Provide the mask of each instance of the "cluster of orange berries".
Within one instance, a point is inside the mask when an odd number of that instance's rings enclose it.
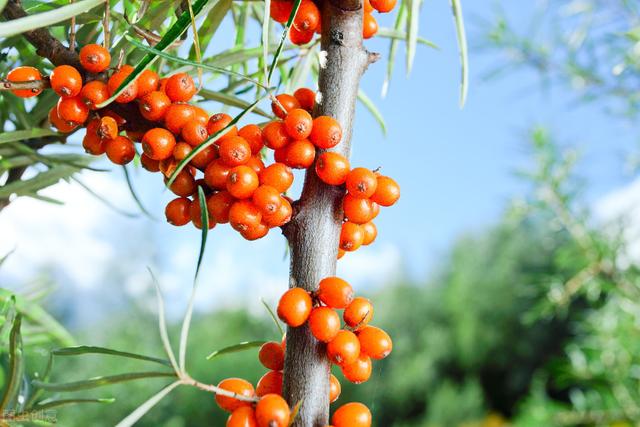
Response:
[[[309,43],[313,38],[314,34],[321,34],[321,13],[316,1],[312,0],[302,0],[289,31],[289,38],[291,42],[297,45],[301,45]],[[378,30],[378,24],[373,14],[374,10],[380,13],[389,13],[395,6],[398,0],[364,0],[363,31],[363,38],[368,39],[374,36]],[[275,21],[283,24],[287,22],[293,10],[294,4],[294,0],[271,0],[270,15]]]

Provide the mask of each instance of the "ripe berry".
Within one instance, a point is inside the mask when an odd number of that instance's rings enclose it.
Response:
[[[248,406],[245,406],[235,409],[228,418],[226,423],[226,427],[257,427],[257,422],[255,416],[255,412],[253,408]]]
[[[312,299],[307,291],[297,286],[286,291],[282,296],[279,301],[277,309],[277,313],[280,319],[288,325],[292,327],[298,327],[305,323],[309,316],[312,308]]]
[[[195,117],[195,119],[206,127],[207,124],[209,120],[209,115],[206,110],[200,107],[194,105]]]
[[[284,148],[284,163],[291,168],[300,169],[305,169],[311,166],[315,158],[316,151],[314,145],[306,139],[304,140],[299,140],[293,141]]]
[[[251,148],[247,141],[244,138],[237,136],[226,138],[219,143],[219,155],[223,162],[230,166],[236,166],[245,164],[251,156]]]
[[[279,342],[271,341],[267,342],[261,346],[258,357],[263,366],[268,369],[278,371],[283,369],[284,365],[284,350]]]
[[[302,140],[308,138],[311,133],[313,124],[313,120],[310,113],[301,108],[296,108],[289,112],[284,120],[285,129],[290,137],[297,140]]]
[[[372,370],[372,363],[370,357],[360,354],[360,355],[355,362],[347,365],[342,365],[341,370],[343,374],[346,379],[353,383],[358,384],[365,382],[370,378]]]
[[[373,216],[373,209],[371,200],[369,199],[356,198],[350,194],[346,194],[343,199],[343,206],[344,216],[350,221],[357,224],[363,224],[369,222]]]
[[[215,159],[207,166],[205,170],[204,177],[205,181],[209,187],[222,190],[226,188],[227,177],[231,169],[232,168],[223,163],[221,159]]]
[[[238,130],[238,136],[242,137],[249,143],[251,150],[252,155],[257,155],[263,147],[262,131],[258,125],[252,124],[248,124]]]
[[[377,229],[375,225],[372,221],[370,221],[362,225],[362,229],[364,233],[363,245],[368,245],[370,244],[376,239],[377,235]]]
[[[194,147],[200,144],[206,140],[209,136],[206,128],[207,127],[195,118],[184,124],[181,131],[181,135],[185,142]]]
[[[393,347],[391,338],[389,336],[385,331],[379,328],[371,326],[366,326],[358,331],[358,339],[360,343],[362,352],[374,359],[382,359],[388,356],[391,352]]]
[[[360,342],[354,333],[346,330],[340,330],[336,335],[334,339],[327,344],[327,355],[332,362],[338,365],[347,365],[355,362],[360,354]]]
[[[171,185],[170,190],[175,194],[182,197],[186,197],[191,195],[195,193],[197,189],[193,175],[187,170],[183,169],[184,170],[180,171]]]
[[[200,150],[192,159],[191,162],[192,165],[201,170],[205,170],[217,157],[216,149],[212,144]]]
[[[312,112],[315,105],[315,92],[308,88],[298,88],[294,93],[294,96],[298,101],[301,107],[309,112]]]
[[[285,224],[290,221],[292,214],[292,208],[291,204],[287,198],[281,198],[281,204],[279,209],[275,212],[271,214],[263,214],[262,220],[267,226],[274,227],[281,226]]]
[[[152,159],[157,160],[162,160],[167,159],[172,156],[176,141],[174,135],[164,128],[153,128],[145,133],[142,140],[142,148],[144,153]]]
[[[314,337],[321,342],[329,342],[335,338],[341,327],[339,315],[334,310],[328,307],[317,307],[311,310],[309,318],[309,327]]]
[[[262,397],[256,406],[256,419],[259,427],[288,427],[290,418],[290,410],[288,405],[282,397],[276,394],[267,394]]]
[[[378,25],[376,20],[371,13],[365,13],[363,19],[363,38],[368,39],[374,36],[378,31]]]
[[[370,13],[374,11],[375,10],[372,6],[370,0],[365,0],[364,3],[363,9],[365,13]]]
[[[258,176],[253,169],[244,165],[240,165],[231,169],[227,177],[226,187],[231,195],[238,199],[243,199],[250,198],[259,185],[259,181]]]
[[[143,153],[140,157],[141,164],[143,168],[150,172],[157,172],[160,170],[159,167],[159,161],[157,160],[152,159],[145,154]]]
[[[326,149],[336,146],[340,142],[342,135],[342,130],[340,125],[334,118],[327,116],[319,116],[314,119],[311,133],[309,139],[317,148]]]
[[[316,173],[321,180],[327,184],[332,185],[340,185],[344,183],[349,172],[350,165],[348,159],[340,154],[333,152],[323,152],[318,157],[315,168]]]
[[[82,124],[88,119],[89,110],[85,103],[78,97],[62,97],[58,100],[57,107],[57,112],[59,117],[68,122],[76,124]]]
[[[178,164],[176,160],[172,157],[169,157],[169,158],[158,161],[158,166],[161,173],[166,177],[170,177],[176,169]]]
[[[134,68],[125,64],[121,69],[112,74],[108,81],[108,87],[110,96],[114,95],[120,86],[131,73],[133,72]],[[138,96],[138,85],[136,80],[132,81],[116,99],[116,103],[127,103],[133,101]]]
[[[270,370],[261,377],[256,386],[256,395],[259,397],[269,394],[273,394],[282,395],[283,375],[281,371]]]
[[[76,68],[68,65],[61,65],[54,68],[50,76],[50,81],[52,89],[59,95],[63,97],[74,97],[78,95],[82,88],[82,77]]]
[[[64,119],[59,116],[57,110],[57,106],[53,106],[49,112],[48,117],[51,124],[53,126],[61,133],[68,133],[74,130],[78,125],[74,123],[65,121]]]
[[[195,227],[201,230],[203,226],[202,217],[202,213],[200,205],[199,198],[195,197],[194,196],[194,200],[192,200],[190,208],[190,214],[191,220]],[[216,223],[209,218],[208,222],[209,230],[215,227]]]
[[[274,150],[281,148],[287,145],[290,141],[290,139],[283,121],[273,121],[266,125],[263,130],[263,137],[264,145]]]
[[[165,88],[165,92],[173,102],[187,102],[196,94],[197,89],[191,76],[185,73],[177,73],[168,78]]]
[[[187,157],[191,152],[193,150],[192,146],[185,142],[177,142],[174,148],[172,155],[175,160],[179,162],[180,161]]]
[[[231,207],[236,200],[228,191],[219,191],[207,199],[207,207],[210,214],[211,220],[217,223],[225,223],[229,222],[229,212]]]
[[[340,236],[340,240],[339,247],[346,251],[354,251],[358,249],[362,244],[364,240],[364,233],[360,225],[359,225],[349,221],[343,223]]]
[[[264,185],[268,185],[275,188],[281,193],[285,193],[293,183],[293,173],[287,165],[280,163],[273,163],[264,169],[260,174],[260,183]]]
[[[314,31],[299,31],[296,27],[292,26],[289,31],[289,37],[291,42],[296,45],[303,45],[308,43],[312,40],[314,35]]]
[[[248,200],[237,200],[231,207],[229,211],[229,221],[231,226],[237,231],[242,232],[248,229],[258,226],[261,222],[262,216],[259,210]]]
[[[291,13],[293,9],[293,2],[289,0],[272,0],[270,7],[270,15],[273,20],[282,24],[287,22]]]
[[[348,326],[356,330],[364,326],[372,319],[374,311],[373,306],[368,299],[361,297],[356,297],[345,309],[343,313],[343,319]]]
[[[341,386],[339,380],[332,374],[330,374],[330,386],[329,399],[330,403],[332,403],[336,401],[339,397],[341,393]]]
[[[142,72],[136,79],[138,88],[137,98],[142,98],[152,92],[157,90],[159,83],[159,78],[158,74],[151,70],[147,69]]]
[[[83,147],[88,154],[96,155],[100,155],[105,153],[105,142],[97,134],[93,133],[87,132],[83,139],[82,143]]]
[[[377,176],[377,187],[375,193],[371,196],[371,200],[382,206],[388,207],[392,205],[399,199],[400,195],[400,188],[398,184],[391,178],[386,176]]]
[[[233,119],[227,114],[223,113],[219,113],[211,116],[207,124],[207,129],[210,136],[212,136],[223,129],[229,125]],[[234,125],[219,138],[218,142],[227,137],[236,136],[238,132],[236,126]]]
[[[10,71],[7,75],[7,80],[13,82],[38,81],[43,79],[40,73],[36,68],[28,66],[20,66]],[[42,91],[42,89],[21,89],[12,91],[15,95],[22,98],[27,98],[39,95]]]
[[[91,73],[99,73],[104,71],[109,67],[111,60],[111,56],[108,50],[97,44],[89,44],[81,47],[79,54],[80,65],[87,71]]]
[[[98,136],[103,139],[113,139],[117,137],[119,132],[118,129],[118,125],[116,121],[113,117],[105,116],[100,119],[100,124],[97,130]]]
[[[124,165],[132,161],[135,156],[135,150],[133,142],[128,138],[124,136],[117,136],[116,138],[105,141],[105,150],[108,158],[114,163],[120,165]]]
[[[165,127],[175,134],[179,134],[185,124],[191,121],[195,118],[195,111],[192,105],[182,103],[172,103],[167,109],[164,117]]]
[[[257,156],[251,156],[245,164],[245,165],[250,167],[259,175],[265,167],[264,162]]]
[[[240,233],[245,239],[251,241],[259,239],[267,235],[270,228],[265,224],[261,222],[255,226],[242,231]]]
[[[391,11],[395,7],[397,0],[370,0],[370,3],[373,9],[374,9],[381,13],[387,13]]]
[[[372,220],[376,218],[378,215],[380,211],[380,205],[377,203],[376,202],[372,202]]]
[[[359,198],[370,198],[376,190],[377,186],[377,175],[367,168],[359,167],[350,171],[346,179],[346,190],[353,196]]]
[[[159,121],[163,119],[171,103],[171,101],[165,93],[160,91],[152,91],[141,99],[139,106],[140,112],[144,118],[150,121]]]
[[[370,427],[372,422],[372,416],[370,411],[364,404],[357,402],[352,402],[343,405],[336,410],[331,420],[334,427]]]
[[[187,198],[183,197],[179,197],[167,203],[165,210],[165,215],[168,223],[177,226],[181,226],[185,225],[190,222],[190,209],[191,201]]]
[[[281,94],[276,96],[278,103],[272,102],[271,106],[274,114],[281,119],[284,119],[288,113],[292,110],[300,107],[298,100],[294,97],[288,94]]]
[[[218,387],[242,396],[249,398],[255,395],[253,386],[246,380],[238,378],[229,378],[221,381],[217,386]],[[232,412],[238,408],[245,406],[251,406],[251,402],[245,401],[230,397],[224,396],[220,394],[216,394],[215,399],[219,407],[225,411]]]
[[[260,185],[254,192],[252,196],[252,200],[254,204],[265,216],[277,212],[281,205],[282,198],[277,190],[273,187],[266,185]]]
[[[106,84],[99,80],[94,80],[85,84],[82,88],[80,92],[80,96],[84,103],[92,110],[97,110],[96,105],[97,105],[105,101],[109,98],[109,92]]]
[[[314,32],[318,25],[320,20],[320,12],[315,3],[311,0],[303,0],[300,5],[293,21],[293,26],[298,30],[304,32],[310,31]]]
[[[353,289],[349,283],[342,279],[337,277],[326,277],[319,282],[317,296],[323,303],[330,307],[337,309],[342,309],[348,306],[352,301],[354,297],[354,293]]]

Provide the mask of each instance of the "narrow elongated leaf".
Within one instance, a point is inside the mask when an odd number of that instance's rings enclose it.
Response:
[[[267,67],[268,61],[269,47],[270,25],[271,17],[270,19],[271,0],[264,0],[264,6],[262,26],[262,55],[263,77],[265,82],[265,86],[270,86],[269,79],[268,77],[269,73]]]
[[[205,63],[210,64],[214,64],[219,67],[225,67],[242,62],[258,58],[262,62],[263,47],[255,47],[257,48],[239,49],[235,48],[229,49],[218,54],[210,57],[205,60]],[[297,46],[289,45],[282,48],[283,52],[297,49]],[[268,47],[268,52],[274,52],[278,49],[279,45],[273,44]]]
[[[232,4],[232,0],[218,0],[208,13],[206,17],[202,22],[198,31],[203,51],[206,52],[214,35],[228,11],[231,9]],[[195,53],[193,48],[192,50],[191,55]]]
[[[358,98],[361,103],[366,107],[376,120],[380,126],[383,133],[385,136],[387,132],[386,125],[384,118],[376,106],[370,98],[366,94],[362,89],[359,89],[358,94]]]
[[[135,190],[132,182],[126,165],[122,165],[122,167],[127,185],[131,195],[141,212],[149,218],[155,220],[155,217],[145,208]]]
[[[22,141],[49,136],[63,136],[55,131],[49,129],[39,128],[33,128],[28,130],[22,130],[10,132],[5,132],[0,134],[0,144],[11,142],[17,142]]]
[[[176,381],[163,389],[158,393],[146,401],[135,410],[128,416],[116,425],[116,427],[131,427],[150,410],[173,390],[181,384],[180,381]]]
[[[419,19],[421,0],[408,0],[409,4],[408,16],[407,41],[407,54],[406,58],[407,74],[411,72],[415,56],[416,47],[418,35]]]
[[[20,314],[17,314],[14,320],[10,335],[9,344],[9,361],[8,378],[5,379],[5,391],[0,402],[0,412],[8,408],[8,405],[15,399],[19,392],[22,373],[23,361],[22,357],[21,326],[22,318]]]
[[[82,181],[75,177],[72,177],[72,180],[78,184],[84,189],[91,195],[101,202],[106,206],[118,213],[127,217],[134,218],[140,216],[136,213],[128,212],[121,209],[117,206],[112,203],[101,195],[96,192],[90,187],[83,183]]]
[[[176,373],[180,372],[172,349],[167,330],[165,315],[164,302],[163,300],[159,283],[157,279],[150,268],[149,269],[156,291],[158,307],[158,315],[159,329],[164,348],[173,368]]]
[[[266,341],[246,341],[248,342],[243,342],[223,348],[219,350],[214,351],[208,355],[206,359],[210,360],[216,357],[226,354],[239,352],[262,346]]]
[[[45,390],[63,392],[69,392],[90,389],[114,384],[138,380],[142,379],[174,377],[177,375],[173,372],[158,372],[151,371],[147,372],[136,372],[106,376],[100,376],[86,380],[64,383],[47,383],[39,381],[32,381],[34,387],[40,388]]]
[[[36,192],[44,188],[55,184],[64,178],[68,178],[80,169],[64,165],[60,165],[39,173],[30,179],[15,181],[9,184],[0,187],[0,198],[7,198],[13,194],[20,196]]]
[[[281,55],[284,44],[289,30],[297,13],[301,3],[301,0],[295,0],[294,2],[292,11],[287,22],[284,27],[280,40],[267,75],[267,82],[266,86],[270,86],[271,77],[278,63],[279,56]],[[265,46],[269,45],[265,41]],[[268,15],[268,11],[264,14]],[[265,57],[265,64],[266,62],[266,55]],[[267,15],[267,20],[269,18]],[[266,9],[266,3],[265,6]]]
[[[195,274],[194,281],[197,279],[203,258],[206,245],[207,238],[209,227],[209,218],[206,197],[203,190],[202,186],[198,186],[198,195],[200,207],[202,228],[201,233],[201,238],[199,254]]]
[[[76,346],[74,347],[67,347],[53,350],[52,354],[56,356],[74,356],[88,354],[98,354],[115,356],[151,362],[171,367],[171,363],[167,360],[157,358],[148,356],[101,347],[93,346]]]
[[[264,299],[261,299],[262,304],[263,304],[270,316],[273,320],[280,333],[281,337],[282,336],[284,335],[284,331],[276,315],[271,308]]]
[[[468,91],[468,52],[466,34],[460,1],[458,0],[451,0],[452,10],[455,22],[457,39],[458,43],[461,66],[460,106],[461,108],[465,105]]]
[[[105,0],[82,0],[77,2],[49,11],[28,16],[0,23],[0,37],[8,37],[28,31],[49,26],[66,20],[86,12],[91,9],[105,2]]]
[[[40,402],[35,406],[36,411],[33,412],[35,414],[39,413],[37,411],[41,411],[62,406],[85,403],[96,403],[109,404],[115,402],[115,398],[77,398],[75,399],[70,399],[48,400]],[[29,413],[24,414],[28,415]]]
[[[227,94],[210,90],[204,89],[199,92],[199,95],[208,100],[216,101],[222,104],[230,106],[244,109],[248,108],[252,104],[242,99],[228,94]],[[269,119],[273,119],[275,117],[273,115],[268,113],[263,110],[258,108],[254,108],[253,111],[254,113]]]
[[[393,40],[407,40],[407,33],[398,29],[392,28],[388,28],[384,27],[379,29],[375,36],[386,38]],[[441,48],[433,42],[422,37],[418,36],[417,39],[417,43],[427,46],[431,48],[439,50]],[[401,11],[399,11],[399,17]],[[391,61],[391,58],[388,59]]]

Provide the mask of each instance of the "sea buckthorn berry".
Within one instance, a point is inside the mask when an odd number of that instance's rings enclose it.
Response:
[[[312,130],[313,120],[310,113],[301,108],[297,108],[290,111],[284,120],[285,127],[288,134],[292,139],[301,140],[308,138]]]
[[[254,124],[249,124],[244,126],[238,130],[238,136],[244,138],[248,143],[251,149],[251,154],[256,155],[260,152],[264,145],[262,137],[262,131],[260,127]]]
[[[218,156],[215,148],[212,144],[200,150],[192,159],[191,162],[192,165],[201,170],[205,170],[208,165],[212,163]]]
[[[340,125],[334,118],[327,116],[319,116],[314,119],[311,133],[309,139],[317,147],[323,149],[331,148],[337,145],[340,141],[342,137],[342,130]]]
[[[296,327],[300,326],[306,322],[310,314],[312,307],[312,301],[311,297],[307,291],[297,286],[286,291],[282,296],[279,301],[277,309],[277,313],[280,319],[288,325],[292,327]]]
[[[374,36],[378,31],[378,25],[376,20],[371,13],[365,13],[363,19],[363,38],[368,39]]]
[[[54,68],[50,76],[50,81],[52,89],[59,95],[63,97],[74,97],[78,95],[82,88],[82,77],[76,68],[68,65],[61,65]]]
[[[168,203],[165,209],[165,215],[168,223],[175,226],[183,226],[190,222],[190,207],[191,203],[190,199],[183,197],[178,197]]]
[[[393,205],[399,199],[400,195],[400,188],[398,184],[391,178],[386,176],[377,176],[377,187],[375,193],[371,196],[371,200],[380,205],[387,207]]]
[[[286,401],[280,396],[276,394],[265,394],[257,404],[255,410],[258,427],[288,427],[290,419],[290,409]]]
[[[271,341],[267,342],[261,346],[258,357],[263,366],[268,369],[278,371],[283,369],[284,365],[284,350],[279,342]]]
[[[192,175],[188,170],[184,169],[179,172],[170,187],[170,190],[175,194],[182,197],[186,197],[191,195],[195,193],[197,189],[193,175]]]
[[[255,412],[253,408],[248,406],[245,406],[235,409],[228,418],[226,423],[226,427],[257,427],[257,422],[255,416]]]
[[[133,142],[128,138],[124,136],[117,136],[116,138],[105,141],[105,151],[109,159],[114,163],[120,165],[124,165],[132,161],[135,156],[135,148]]]
[[[371,4],[370,0],[365,0],[364,3],[363,9],[365,13],[370,13],[374,11],[375,10]]]
[[[370,198],[375,193],[377,186],[377,175],[367,168],[359,167],[350,171],[346,179],[346,190],[353,196],[359,198]]]
[[[318,157],[315,167],[316,173],[321,180],[327,184],[336,186],[344,183],[349,172],[350,166],[348,159],[342,155],[334,152],[323,152]]]
[[[158,90],[164,93],[165,93],[166,85],[168,81],[168,78],[161,78],[159,81],[159,85]]]
[[[194,105],[193,107],[195,112],[195,119],[206,127],[209,119],[209,115],[207,111],[202,108],[198,106]]]
[[[80,65],[87,71],[91,73],[99,73],[104,71],[109,67],[111,60],[111,55],[107,49],[97,44],[89,44],[81,47],[79,54]]]
[[[191,76],[186,73],[178,73],[169,77],[164,90],[171,100],[175,102],[187,102],[196,94],[197,89]]]
[[[278,190],[273,187],[266,185],[260,185],[254,192],[252,196],[252,200],[255,206],[265,215],[269,215],[278,211],[282,203],[282,198]]]
[[[174,135],[164,128],[153,128],[146,132],[142,140],[142,148],[144,153],[151,158],[155,160],[163,160],[172,156],[176,141]]]
[[[296,27],[292,26],[289,31],[289,37],[291,42],[296,45],[303,45],[308,43],[312,40],[314,35],[314,31],[309,30],[305,31],[298,30]]]
[[[96,155],[100,155],[105,153],[105,142],[96,134],[87,132],[83,139],[82,144],[85,151],[89,154]]]
[[[288,113],[292,110],[301,107],[297,99],[291,95],[287,94],[281,94],[276,96],[277,102],[273,101],[271,105],[272,110],[275,115],[281,119],[284,119]]]
[[[330,307],[337,309],[342,309],[348,306],[352,301],[354,297],[354,291],[350,284],[344,280],[338,277],[333,276],[331,277],[326,277],[319,282],[317,296],[323,303]]]
[[[293,25],[297,30],[305,32],[308,31],[315,31],[320,21],[320,12],[315,3],[311,0],[303,0],[300,5],[293,21]]]
[[[339,260],[340,259],[344,256],[346,252],[343,250],[339,248],[338,251],[337,259]]]
[[[388,356],[391,352],[393,347],[391,338],[389,336],[384,330],[373,326],[365,326],[357,332],[361,347],[361,351],[374,359],[382,359]]]
[[[134,68],[125,64],[121,69],[112,74],[108,81],[108,87],[110,96],[114,95],[120,86],[131,73],[133,72]],[[128,85],[125,89],[116,99],[116,103],[127,103],[133,101],[138,96],[138,85],[136,79],[130,83]]]
[[[287,145],[290,141],[290,139],[283,121],[273,121],[266,125],[263,130],[263,137],[264,145],[274,150],[281,148]]]
[[[270,7],[270,14],[271,18],[275,21],[283,24],[287,22],[291,13],[293,9],[293,2],[289,0],[272,0]]]
[[[372,220],[376,218],[379,214],[380,212],[380,205],[377,203],[373,201],[372,202]]]
[[[264,162],[257,156],[251,156],[245,164],[245,165],[250,167],[259,175],[265,167]]]
[[[246,380],[238,378],[229,378],[221,381],[217,386],[217,387],[234,393],[240,396],[250,398],[255,396],[255,392],[253,386]],[[237,399],[219,394],[215,394],[215,398],[216,402],[220,408],[226,411],[231,412],[243,406],[251,406],[251,402]]]
[[[356,198],[350,194],[346,194],[343,199],[343,206],[344,216],[350,221],[357,224],[363,224],[368,222],[372,219],[373,213],[372,201],[369,199]]]
[[[180,134],[182,127],[195,118],[195,111],[192,105],[181,103],[172,103],[167,109],[164,118],[165,127],[175,134]]]
[[[309,327],[314,337],[321,342],[329,342],[336,336],[340,329],[341,325],[339,316],[332,308],[326,307],[317,307],[312,309],[309,318]]]
[[[61,97],[57,104],[57,112],[59,117],[68,122],[78,124],[82,124],[88,119],[89,110],[85,103],[78,97]]]
[[[48,115],[49,121],[59,132],[64,133],[68,133],[76,129],[78,125],[74,123],[68,122],[59,116],[57,110],[57,106],[53,106],[50,111]]]
[[[11,82],[15,82],[38,81],[43,79],[38,69],[28,66],[20,66],[10,71],[7,75],[7,80]],[[12,91],[15,95],[22,98],[27,98],[39,95],[42,91],[42,89],[20,89]]]
[[[84,103],[92,110],[97,110],[96,105],[97,105],[105,101],[109,98],[109,92],[107,86],[104,82],[98,80],[94,80],[85,84],[81,89],[80,96]]]
[[[261,222],[262,216],[259,210],[248,200],[237,200],[231,207],[229,211],[229,223],[236,231],[242,232],[250,228],[258,226]]]
[[[292,208],[291,204],[287,198],[281,198],[281,204],[279,209],[275,212],[271,214],[264,214],[262,219],[265,224],[271,227],[281,226],[285,224],[290,221],[292,214]]]
[[[315,92],[308,88],[298,88],[294,93],[294,97],[298,100],[301,108],[310,112],[312,111],[315,105]]]
[[[227,177],[231,168],[222,162],[221,159],[215,159],[207,166],[205,170],[204,177],[205,181],[209,187],[217,189],[226,189],[226,183]]]
[[[136,79],[138,88],[137,98],[141,98],[157,90],[159,83],[159,78],[158,74],[151,70],[147,69],[142,72]]]
[[[341,366],[341,370],[345,378],[349,381],[353,383],[358,384],[365,382],[370,378],[372,370],[372,363],[370,357],[362,354],[360,354],[356,361],[350,364]]]
[[[143,153],[140,157],[140,161],[143,168],[150,172],[156,172],[160,171],[159,165],[159,161],[157,160],[151,159],[150,157]]]
[[[372,416],[370,411],[364,404],[357,402],[352,402],[343,405],[336,410],[332,417],[331,421],[334,427],[370,427],[372,422]]]
[[[145,131],[129,129],[125,131],[125,135],[130,139],[135,142],[141,142],[142,138],[144,135]]]
[[[178,142],[175,146],[172,154],[174,159],[178,161],[180,161],[187,157],[193,149],[192,146],[185,142]]]
[[[338,379],[332,374],[330,374],[330,384],[329,399],[330,403],[332,403],[336,401],[339,397],[341,393],[341,385]]]
[[[274,150],[274,161],[277,163],[282,163],[286,164],[287,146],[285,146]]]
[[[240,232],[240,233],[246,240],[253,241],[264,237],[268,234],[269,228],[267,225],[261,222],[261,223],[253,227],[248,228]]]
[[[229,223],[229,212],[231,207],[236,200],[228,191],[220,191],[210,196],[207,201],[207,205],[211,219],[217,223]]]
[[[194,226],[199,229],[202,229],[203,225],[202,218],[202,213],[200,205],[199,199],[196,195],[191,203],[190,210],[190,214],[191,220]],[[208,219],[209,229],[215,228],[216,222],[211,220],[210,216]]]
[[[207,124],[207,129],[210,136],[212,136],[226,127],[232,122],[233,118],[227,114],[223,113],[218,113],[211,116]],[[227,130],[218,140],[218,143],[223,139],[227,137],[236,136],[238,133],[237,127],[234,125]]]
[[[297,169],[305,169],[311,166],[315,158],[316,151],[314,145],[307,140],[296,140],[284,147],[285,153],[285,158],[284,163],[288,165],[289,167]]]
[[[373,222],[371,221],[370,221],[362,225],[362,229],[364,233],[363,245],[368,245],[370,244],[376,239],[377,235],[377,228]]]
[[[119,126],[123,125],[127,122],[123,117],[112,110],[103,110],[100,115],[103,116],[108,116],[113,118]]]
[[[373,306],[369,300],[363,297],[356,297],[345,309],[343,313],[343,319],[348,326],[356,330],[365,326],[372,319],[374,311]]]
[[[387,13],[394,9],[395,6],[397,2],[397,0],[370,0],[370,4],[372,8],[376,10],[380,13]]]
[[[160,91],[154,91],[142,97],[139,107],[140,112],[145,119],[152,121],[159,121],[163,119],[171,103],[171,101],[165,93]]]
[[[264,185],[268,185],[277,189],[281,193],[285,193],[291,186],[294,178],[293,173],[288,166],[282,163],[273,163],[264,169],[260,174],[260,183]]]
[[[339,247],[344,250],[349,252],[357,250],[362,244],[364,240],[364,233],[361,226],[352,222],[348,221],[343,223],[340,236],[340,240]]]
[[[184,124],[181,131],[182,138],[189,144],[194,147],[200,144],[206,140],[209,136],[205,125],[200,122],[195,118]]]
[[[172,157],[168,157],[168,158],[158,161],[158,166],[161,173],[166,177],[170,177],[176,169],[177,167],[177,161]]]
[[[261,397],[267,394],[273,394],[282,395],[283,375],[281,371],[270,370],[261,377],[256,386],[256,396]]]
[[[231,169],[227,177],[226,189],[231,195],[238,199],[243,199],[250,198],[259,185],[259,180],[258,176],[253,169],[244,165],[240,165]]]
[[[332,362],[338,365],[347,365],[355,362],[360,354],[360,343],[357,336],[353,332],[345,330],[340,330],[333,339],[327,345],[327,354],[331,362]]]
[[[245,164],[251,156],[251,148],[248,142],[244,138],[237,136],[226,138],[219,143],[219,150],[218,148],[219,155],[223,162],[230,166],[236,166]]]
[[[105,116],[100,119],[100,124],[97,131],[98,136],[103,139],[113,139],[117,137],[119,132],[118,129],[118,125],[116,121],[113,117]]]

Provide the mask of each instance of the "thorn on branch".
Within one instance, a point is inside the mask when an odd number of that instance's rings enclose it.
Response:
[[[367,60],[369,65],[374,63],[378,61],[381,57],[380,53],[376,52],[368,52],[367,50]]]

